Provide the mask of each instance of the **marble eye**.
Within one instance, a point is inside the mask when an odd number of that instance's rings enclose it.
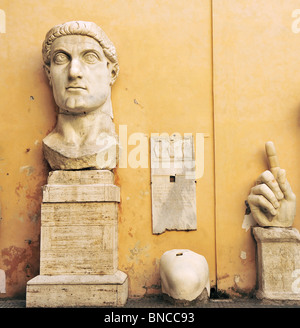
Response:
[[[69,57],[64,53],[60,52],[56,54],[55,55],[53,59],[54,63],[59,64],[63,64],[68,62],[69,61]]]
[[[99,61],[99,58],[96,53],[92,52],[89,52],[84,55],[84,59],[87,63],[92,64],[97,63],[95,62]]]

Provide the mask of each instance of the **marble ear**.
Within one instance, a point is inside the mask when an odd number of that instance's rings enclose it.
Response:
[[[117,63],[113,63],[109,60],[107,60],[107,66],[109,70],[111,75],[111,79],[110,86],[112,86],[115,82],[118,75],[118,70]]]
[[[49,66],[44,64],[43,67],[45,71],[49,81],[50,86],[52,87],[52,84],[50,72],[50,68]]]

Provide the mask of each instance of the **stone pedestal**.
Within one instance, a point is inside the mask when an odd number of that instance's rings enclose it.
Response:
[[[297,229],[293,228],[286,228],[272,227],[266,228],[258,227],[254,227],[252,231],[257,244],[257,265],[258,287],[256,295],[258,299],[273,300],[280,300],[300,302],[300,235]]]
[[[118,270],[118,203],[120,199],[119,187],[115,186],[113,173],[107,170],[86,170],[82,171],[54,171],[49,174],[48,183],[43,188],[43,200],[41,214],[41,234],[40,275],[28,281],[27,286],[26,307],[62,307],[121,306],[126,303],[128,295],[128,283],[126,274]]]

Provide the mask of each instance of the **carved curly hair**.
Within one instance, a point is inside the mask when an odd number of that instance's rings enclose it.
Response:
[[[51,46],[54,40],[62,36],[71,35],[79,35],[88,36],[93,38],[99,43],[102,48],[105,55],[114,65],[114,69],[115,73],[114,80],[115,80],[119,72],[119,67],[118,60],[115,47],[113,44],[104,32],[99,26],[92,22],[78,21],[72,21],[61,24],[62,25],[57,25],[50,29],[46,35],[42,48],[42,53],[44,64],[44,68],[49,71],[51,61],[50,54],[51,50]]]

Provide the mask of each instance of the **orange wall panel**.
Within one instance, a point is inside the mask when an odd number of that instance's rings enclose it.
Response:
[[[132,168],[127,162],[127,168],[120,168],[115,171],[116,182],[121,188],[121,202],[119,212],[119,268],[128,274],[130,296],[141,296],[147,293],[160,292],[159,259],[164,252],[173,248],[188,248],[205,256],[209,262],[212,286],[215,282],[214,183],[211,36],[211,1],[190,0],[188,4],[180,0],[158,1],[154,0],[140,1],[48,0],[44,1],[24,0],[1,1],[0,6],[6,13],[6,33],[0,34],[0,109],[1,113],[0,130],[0,200],[2,219],[0,223],[0,268],[6,272],[6,294],[0,294],[0,297],[14,297],[25,294],[26,282],[39,273],[39,250],[41,187],[46,183],[49,167],[42,156],[42,140],[55,126],[55,105],[50,88],[42,67],[41,47],[46,32],[54,25],[72,20],[82,20],[93,21],[101,26],[116,46],[120,67],[120,74],[112,90],[112,100],[116,130],[126,125],[128,139],[134,132],[146,134],[148,145],[151,133],[199,133],[206,133],[205,144],[205,175],[197,181],[197,207],[198,229],[192,232],[167,232],[158,236],[152,234],[150,168]],[[136,146],[128,144],[128,156]]]

